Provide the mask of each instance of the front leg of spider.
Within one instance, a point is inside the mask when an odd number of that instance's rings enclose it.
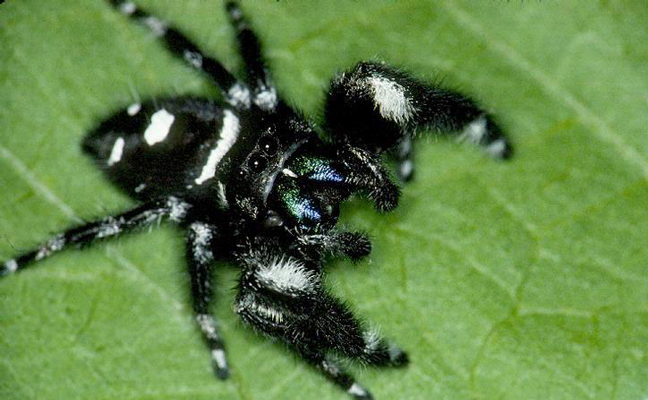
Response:
[[[320,267],[282,254],[278,250],[270,248],[263,251],[251,251],[240,257],[243,273],[240,280],[236,306],[237,312],[245,322],[265,334],[281,340],[319,370],[336,385],[358,399],[371,399],[372,395],[336,362],[336,355],[356,360],[371,365],[396,367],[406,365],[408,361],[407,355],[400,349],[379,336],[375,331],[364,328],[345,305],[331,295],[322,285]]]
[[[503,134],[492,115],[482,109],[472,100],[459,93],[422,82],[386,64],[371,62],[361,62],[350,70],[336,77],[332,82],[328,93],[325,110],[326,125],[335,142],[360,148],[376,154],[387,152],[395,156],[398,163],[397,173],[402,180],[406,181],[412,178],[414,171],[412,159],[412,138],[414,131],[420,128],[428,128],[439,132],[456,134],[459,140],[474,143],[482,147],[492,157],[502,159],[510,158],[513,150],[511,143]]]

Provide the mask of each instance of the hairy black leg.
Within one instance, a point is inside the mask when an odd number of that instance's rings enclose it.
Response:
[[[196,319],[204,339],[210,350],[216,376],[221,379],[226,379],[229,375],[229,371],[223,343],[215,318],[210,313],[209,306],[213,296],[213,291],[211,285],[212,269],[215,258],[212,249],[218,233],[215,226],[200,222],[194,222],[188,226],[187,245],[187,253],[188,267],[191,279],[191,290],[193,302],[193,308],[196,315]]]
[[[345,174],[345,183],[354,188],[367,191],[370,199],[374,201],[376,209],[380,211],[391,211],[397,206],[400,195],[400,190],[391,180],[387,171],[380,160],[368,151],[359,147],[349,146],[341,146],[338,152],[341,162],[345,164],[346,169]]]
[[[154,16],[143,10],[130,1],[124,0],[108,0],[112,5],[123,14],[137,21],[151,30],[154,35],[164,42],[166,46],[172,54],[182,59],[191,66],[203,72],[212,78],[219,87],[226,93],[230,93],[237,83],[236,78],[226,70],[224,66],[215,59],[204,54],[198,46],[177,29],[166,22]],[[241,105],[237,103],[238,99],[232,99],[230,95],[229,101],[234,105]]]
[[[290,247],[295,250],[304,257],[309,257],[313,259],[320,259],[322,252],[327,252],[334,256],[344,255],[356,261],[370,254],[371,250],[371,243],[366,234],[357,232],[341,231],[334,231],[322,234],[297,234],[295,242]]]
[[[257,36],[251,28],[243,13],[238,2],[234,1],[227,1],[226,7],[230,20],[236,32],[239,47],[244,63],[247,84],[253,89],[253,96],[252,101],[260,108],[266,110],[271,110],[275,109],[278,103],[278,98],[276,90],[271,81],[269,70],[264,61],[260,42]]]
[[[0,265],[0,276],[7,275],[23,269],[32,263],[43,259],[55,253],[75,245],[86,245],[96,240],[118,236],[131,230],[149,225],[166,217],[175,222],[181,222],[185,217],[191,205],[175,197],[148,202],[122,214],[107,217],[101,220],[89,223],[82,226],[70,229],[56,236],[44,244]]]
[[[512,155],[512,146],[490,114],[481,108],[471,99],[457,92],[421,82],[398,70],[381,63],[362,62],[349,71],[336,77],[332,82],[329,90],[325,111],[325,118],[327,127],[336,142],[347,143],[377,153],[391,150],[401,144],[401,155],[397,156],[400,162],[399,175],[405,179],[409,178],[413,170],[407,142],[409,136],[418,128],[430,128],[441,132],[458,134],[459,139],[479,144],[492,157],[506,159]]]
[[[269,86],[269,72],[265,64],[263,57],[260,43],[258,38],[250,26],[243,13],[238,2],[229,0],[226,4],[226,8],[232,25],[236,31],[237,39],[244,63],[244,66],[247,79],[247,83],[254,87],[261,85]]]
[[[405,182],[409,181],[412,179],[414,171],[413,167],[412,152],[412,139],[411,134],[405,134],[404,138],[398,145],[396,151],[395,157],[398,164],[397,167],[397,174],[400,179]]]
[[[322,355],[322,353],[317,353],[313,354],[309,351],[305,349],[298,353],[307,361],[314,366],[329,380],[355,398],[367,400],[373,399],[373,397],[369,391],[361,385],[334,360],[329,356]]]

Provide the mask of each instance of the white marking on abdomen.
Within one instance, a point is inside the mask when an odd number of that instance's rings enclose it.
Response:
[[[123,151],[125,143],[124,139],[122,137],[118,137],[120,138],[117,138],[114,144],[110,155],[108,160],[107,161],[107,166],[111,166],[120,161],[123,154]]]
[[[175,119],[175,116],[171,114],[165,109],[161,109],[152,115],[150,124],[144,132],[144,138],[148,145],[151,146],[162,141],[166,138]]]
[[[224,113],[223,125],[220,132],[220,137],[216,144],[215,148],[210,153],[207,162],[204,166],[199,177],[195,179],[196,184],[200,185],[210,178],[214,177],[216,168],[218,164],[235,143],[238,137],[240,126],[238,117],[229,110],[225,110]]]
[[[373,91],[375,107],[379,109],[380,114],[384,117],[400,124],[407,122],[413,115],[415,110],[407,98],[405,92],[405,88],[396,82],[380,77],[374,76],[367,79]]]

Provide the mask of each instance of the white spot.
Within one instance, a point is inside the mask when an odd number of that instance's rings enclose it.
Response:
[[[368,330],[363,333],[363,338],[365,342],[365,352],[369,353],[373,353],[379,346],[381,342],[379,333],[375,330]]]
[[[145,189],[147,185],[144,183],[143,183],[139,185],[133,190],[137,193],[138,193],[142,192]]]
[[[18,270],[18,265],[16,261],[13,259],[8,261],[4,264],[7,273],[13,273]]]
[[[111,166],[120,161],[123,154],[123,151],[125,143],[124,138],[120,137],[116,139],[116,140],[111,151],[111,153],[108,160],[107,161],[107,166]]]
[[[164,140],[168,134],[175,119],[174,115],[170,114],[166,109],[162,109],[153,114],[150,125],[147,128],[144,133],[145,140],[149,146],[151,146]]]
[[[218,367],[218,368],[222,370],[227,369],[227,363],[225,355],[225,352],[221,349],[216,349],[212,351],[212,357]]]
[[[141,104],[139,103],[133,103],[127,108],[127,112],[129,116],[133,116],[137,114],[141,109]]]
[[[218,181],[218,195],[219,201],[222,206],[226,208],[228,208],[229,205],[226,197],[225,186],[221,181]]]
[[[54,252],[58,251],[62,249],[65,243],[65,239],[63,235],[59,235],[47,242],[39,251],[35,256],[35,260],[40,260],[50,255]]]
[[[399,173],[401,177],[409,177],[411,174],[413,170],[413,164],[411,160],[404,160],[399,166]]]
[[[260,281],[266,285],[271,286],[281,291],[292,290],[307,292],[312,292],[316,284],[316,277],[314,273],[305,269],[301,263],[291,258],[274,258],[268,265],[264,265],[255,272]]]
[[[493,157],[500,158],[502,158],[505,150],[506,148],[506,141],[502,138],[501,138],[497,140],[488,145],[485,149],[487,153]]]
[[[185,50],[184,54],[184,58],[193,66],[198,69],[201,69],[202,67],[203,62],[203,58],[201,54],[197,52],[194,52],[189,50]]]
[[[267,306],[257,303],[253,303],[252,305],[255,311],[265,317],[268,318],[277,323],[282,323],[284,319],[283,313],[276,309],[272,307]]]
[[[162,215],[159,211],[155,211],[149,210],[150,211],[146,211],[142,214],[142,218],[143,217],[139,223],[141,225],[147,225],[152,223],[157,220],[158,224],[162,217]]]
[[[198,222],[190,224],[190,228],[194,234],[193,249],[192,249],[194,258],[203,264],[213,260],[213,254],[209,248],[211,240],[213,236],[212,232],[206,224]]]
[[[152,31],[155,36],[163,36],[166,32],[167,27],[166,23],[157,18],[152,16],[147,16],[142,22]]]
[[[380,114],[384,117],[393,121],[399,124],[404,124],[414,115],[415,109],[405,95],[405,90],[403,86],[393,81],[380,77],[375,76],[366,79],[371,86],[373,92],[375,107],[379,109]]]
[[[263,110],[271,110],[275,108],[277,104],[277,95],[275,87],[268,87],[263,86],[261,91],[256,94],[254,98],[254,102],[257,106]]]
[[[217,332],[216,327],[216,322],[214,318],[210,315],[206,314],[197,314],[196,318],[201,330],[207,338],[218,341],[220,338]]]
[[[486,129],[487,121],[483,116],[476,119],[467,125],[459,137],[457,141],[466,141],[470,143],[478,144],[481,143],[486,133]]]
[[[179,222],[185,217],[188,210],[190,206],[188,203],[181,201],[175,197],[172,196],[168,198],[166,205],[169,210],[169,217],[172,221]]]
[[[388,348],[388,353],[391,361],[395,361],[399,358],[403,356],[403,352],[401,349],[394,345],[390,345]]]
[[[288,168],[284,168],[282,171],[283,174],[289,177],[294,178],[298,178],[298,175],[293,172],[293,171]]]
[[[237,83],[229,89],[227,97],[227,101],[232,105],[238,107],[249,108],[251,104],[250,93],[249,89],[242,84]]]
[[[195,179],[196,184],[200,185],[214,176],[217,165],[231,148],[237,140],[240,127],[239,120],[230,110],[225,110],[224,113],[223,125],[220,132],[220,137],[216,144],[215,148],[211,152],[206,163],[203,168],[199,177]]]
[[[256,301],[255,296],[248,294],[241,300],[237,303],[235,311],[240,314],[247,310],[260,316],[271,320],[277,323],[282,323],[284,319],[284,316],[282,312],[270,306],[267,306]]]
[[[240,20],[242,17],[242,13],[240,9],[241,8],[236,7],[231,9],[230,14],[234,20]]]
[[[121,230],[121,226],[124,222],[122,218],[118,220],[110,217],[105,220],[104,224],[100,226],[98,231],[96,234],[97,239],[105,237],[112,236],[118,234]]]
[[[135,4],[129,1],[130,2],[125,2],[120,5],[119,7],[119,11],[127,15],[131,15],[135,12],[137,8]]]
[[[367,397],[369,395],[368,394],[367,390],[363,388],[363,387],[356,383],[353,383],[351,387],[347,390],[347,394],[348,393],[355,396],[363,397]]]

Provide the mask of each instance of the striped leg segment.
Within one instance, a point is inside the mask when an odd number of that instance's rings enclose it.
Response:
[[[56,236],[40,246],[0,265],[0,276],[8,275],[23,269],[36,261],[41,260],[69,247],[88,244],[96,240],[114,237],[141,227],[149,225],[166,217],[175,222],[183,221],[190,207],[189,204],[175,197],[168,198],[149,202],[124,213],[115,216],[111,216],[82,226],[70,229]]]
[[[211,286],[212,268],[215,258],[213,252],[214,242],[217,238],[217,231],[215,226],[200,222],[194,222],[189,226],[187,240],[187,256],[189,271],[191,279],[191,290],[193,302],[193,308],[196,314],[196,320],[201,331],[203,337],[210,350],[215,373],[218,378],[227,379],[230,375],[222,338],[218,330],[218,325],[214,317],[210,314],[209,306],[213,297],[213,290]]]
[[[239,47],[244,63],[247,84],[253,89],[253,95],[251,101],[260,108],[267,111],[275,109],[278,104],[278,99],[277,92],[271,81],[269,70],[266,65],[263,56],[260,42],[257,36],[251,28],[242,11],[237,1],[228,1],[226,7],[231,23],[236,32]]]
[[[361,385],[334,360],[330,357],[315,355],[302,354],[302,357],[313,365],[324,374],[325,377],[352,396],[357,399],[368,400],[374,399],[369,391]]]
[[[191,66],[211,77],[222,90],[227,93],[237,82],[236,78],[226,70],[224,66],[213,58],[205,55],[198,46],[177,29],[160,19],[139,8],[136,4],[130,1],[120,0],[108,0],[114,7],[123,14],[135,20],[150,29],[152,33],[165,43],[170,52],[176,56],[182,59]]]
[[[269,72],[265,64],[262,54],[261,46],[258,38],[251,28],[242,11],[238,3],[234,1],[228,1],[226,7],[230,21],[236,32],[239,47],[243,58],[247,81],[252,87],[263,85],[269,86]]]

